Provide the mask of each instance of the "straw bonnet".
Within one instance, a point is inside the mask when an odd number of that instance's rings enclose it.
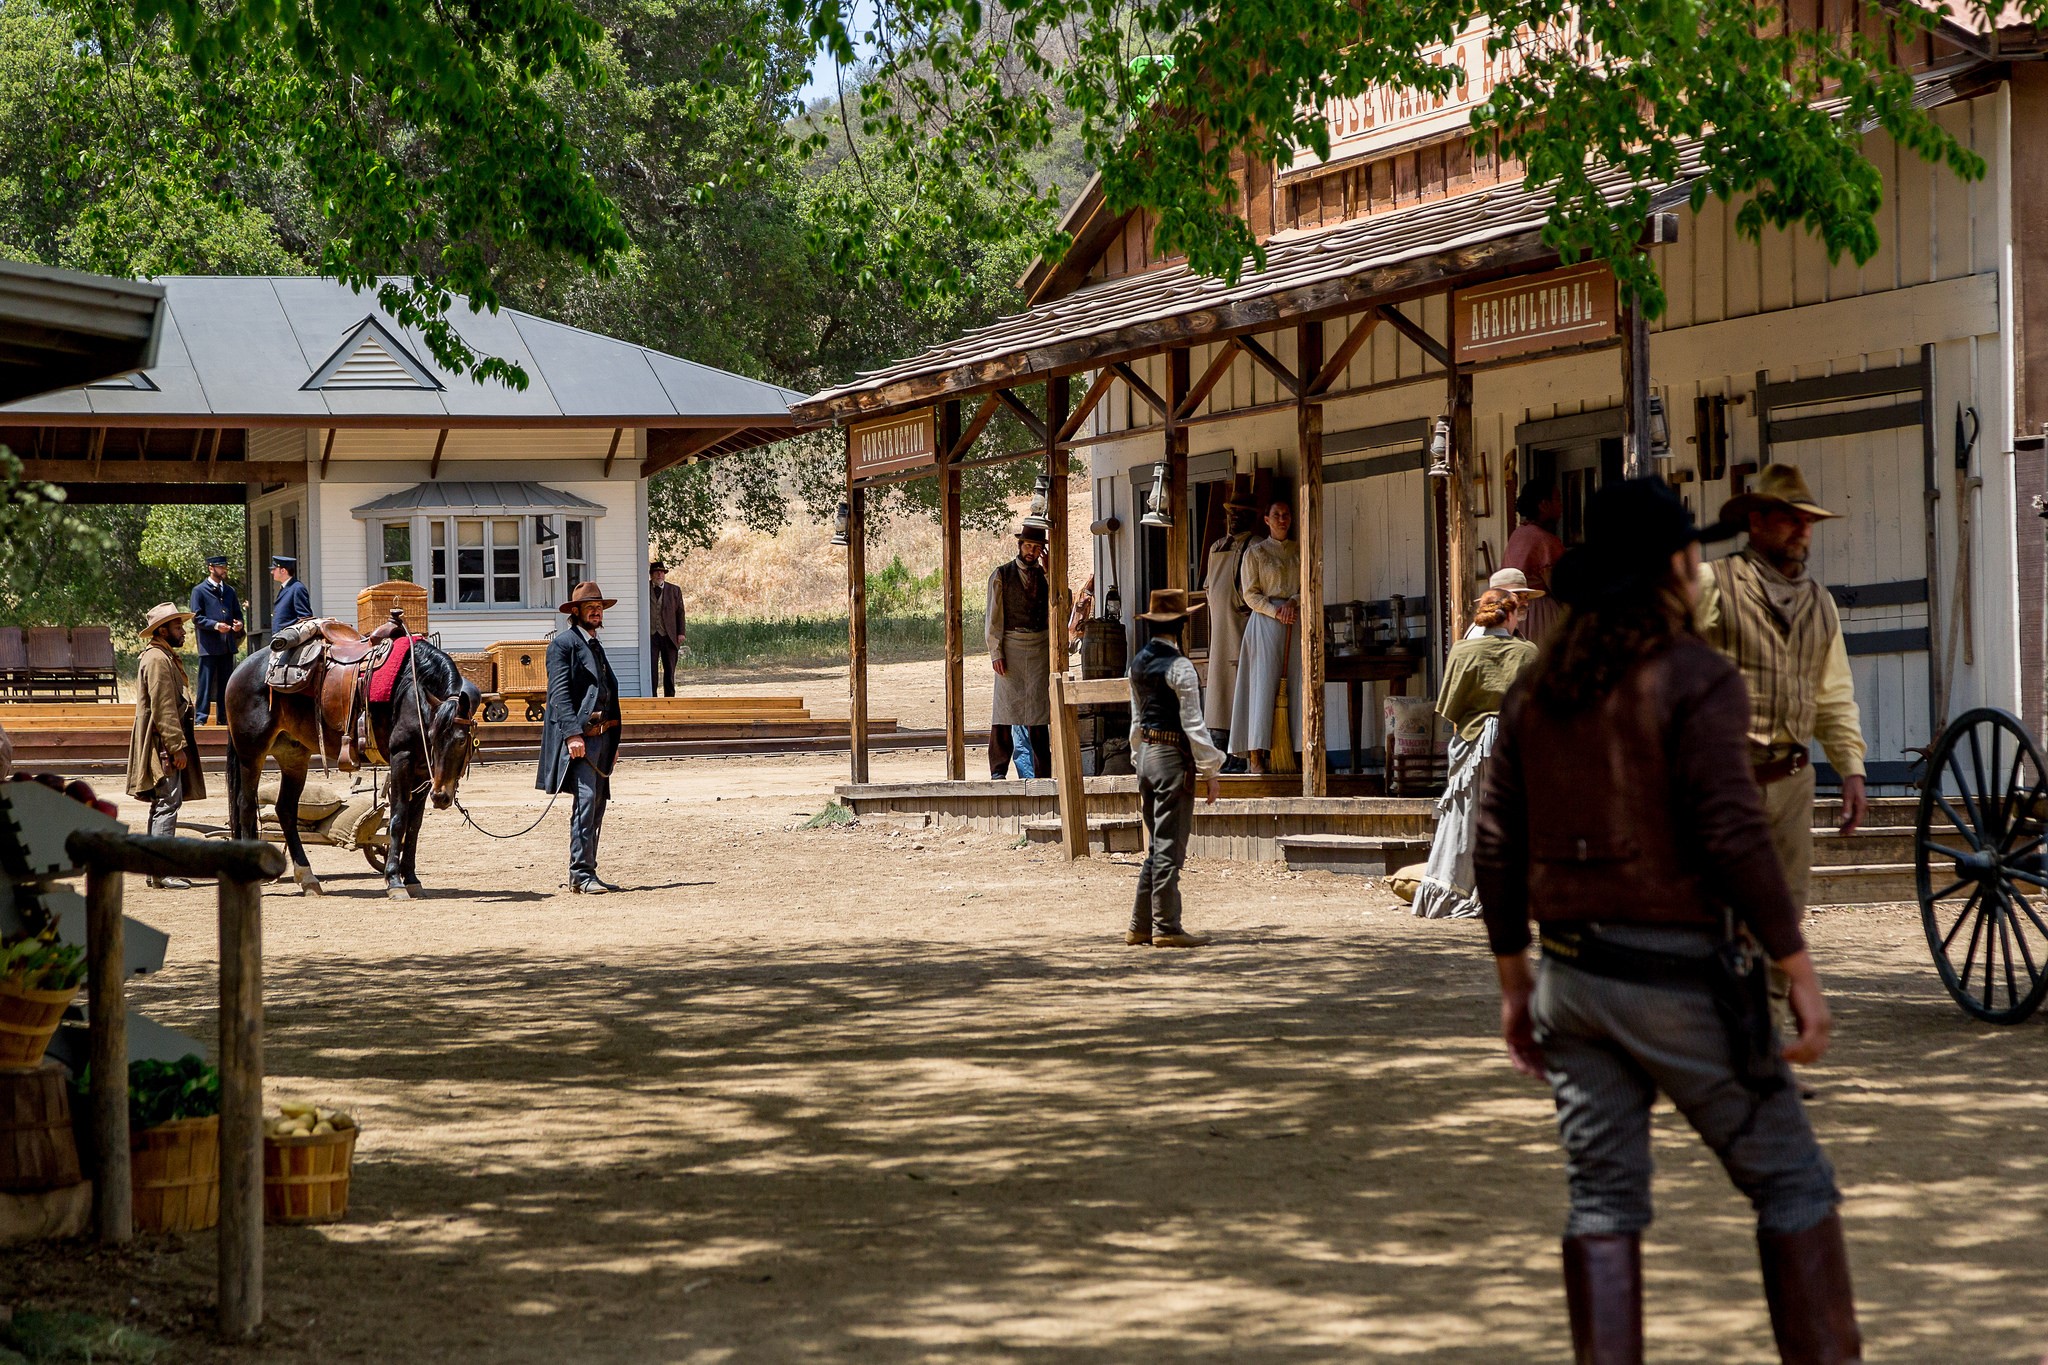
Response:
[[[1138,619],[1156,623],[1171,624],[1183,621],[1194,612],[1206,610],[1206,601],[1191,603],[1189,591],[1178,589],[1161,589],[1151,591],[1149,598],[1149,611],[1138,614]]]
[[[598,585],[593,581],[585,580],[577,584],[573,590],[570,599],[559,606],[558,610],[563,613],[571,613],[576,606],[587,604],[596,604],[608,610],[617,604],[617,599],[604,598]]]
[[[172,602],[163,602],[150,609],[140,632],[141,637],[146,639],[152,636],[163,626],[173,621],[188,621],[192,619],[192,612],[181,610]]]
[[[1788,507],[1816,520],[1834,518],[1839,515],[1820,506],[1814,498],[1801,472],[1793,465],[1773,462],[1760,472],[1753,488],[1731,499],[1723,505],[1720,516],[1723,521],[1742,519],[1754,511],[1769,510],[1773,507]]]
[[[1509,567],[1498,570],[1491,575],[1487,585],[1488,589],[1508,592],[1518,597],[1533,600],[1547,595],[1545,591],[1531,587],[1524,572],[1518,568]]]

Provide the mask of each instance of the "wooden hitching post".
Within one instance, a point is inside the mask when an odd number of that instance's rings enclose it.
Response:
[[[122,915],[123,872],[111,868],[89,867],[86,879],[91,1121],[99,1167],[95,1188],[97,1240],[115,1246],[130,1241],[133,1234],[127,1074],[128,1067],[124,991],[125,948]]]
[[[1451,368],[1449,380],[1450,454],[1451,475],[1446,487],[1446,507],[1448,518],[1448,580],[1450,633],[1445,648],[1462,638],[1470,623],[1472,572],[1472,520],[1465,470],[1470,467],[1473,449],[1472,400],[1473,390],[1471,373]]]
[[[848,528],[847,563],[849,602],[849,653],[851,781],[857,785],[869,782],[868,681],[868,651],[865,585],[865,489],[850,484],[848,498],[850,513]]]
[[[1189,442],[1181,411],[1191,386],[1190,350],[1182,347],[1166,351],[1167,373],[1165,432],[1164,436],[1172,526],[1168,533],[1167,587],[1185,590],[1191,586],[1189,581],[1188,468]],[[1134,611],[1150,610],[1148,603],[1134,603]]]
[[[1061,375],[1047,380],[1045,424],[1046,428],[1045,466],[1049,481],[1047,516],[1050,523],[1048,533],[1049,627],[1053,643],[1051,656],[1055,672],[1064,671],[1068,654],[1067,623],[1072,604],[1068,506],[1068,459],[1058,442],[1070,410],[1069,378]]]
[[[220,984],[219,1055],[221,1084],[220,1171],[219,1327],[225,1338],[242,1341],[254,1337],[263,1316],[263,1211],[261,883],[223,878],[219,882]]]
[[[1320,321],[1300,325],[1296,371],[1300,378],[1297,406],[1300,591],[1298,597],[1302,707],[1300,758],[1303,796],[1323,797],[1328,791],[1326,742],[1323,523],[1323,466],[1322,405],[1311,400],[1310,382],[1323,367],[1323,330]]]
[[[940,406],[938,429],[941,493],[942,571],[945,629],[945,716],[947,778],[957,782],[966,778],[966,735],[964,685],[964,634],[962,590],[961,474],[957,464],[962,426],[962,409],[959,400],[949,400]]]

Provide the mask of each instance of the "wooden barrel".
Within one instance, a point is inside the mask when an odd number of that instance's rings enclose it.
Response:
[[[138,1231],[174,1232],[200,1231],[217,1226],[219,1215],[219,1117],[174,1120],[130,1135],[134,1226]]]
[[[1084,622],[1080,648],[1082,678],[1087,679],[1115,678],[1125,675],[1128,665],[1128,645],[1123,624],[1115,620],[1097,617]]]
[[[284,1224],[339,1222],[346,1214],[357,1130],[353,1128],[333,1133],[301,1137],[266,1136],[264,1147],[264,1196],[266,1221]]]
[[[39,1065],[66,1009],[79,992],[77,987],[57,991],[28,990],[0,982],[0,1069],[32,1069]]]
[[[68,1091],[68,1071],[54,1063],[46,1063],[35,1070],[0,1072],[0,1193],[32,1193],[65,1188],[82,1182],[83,1174],[73,1130]]]

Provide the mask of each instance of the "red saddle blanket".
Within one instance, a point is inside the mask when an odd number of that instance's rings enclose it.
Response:
[[[388,704],[392,699],[395,684],[400,672],[405,667],[415,636],[405,635],[391,640],[389,651],[381,663],[376,666],[371,675],[368,690],[368,702],[375,704]]]

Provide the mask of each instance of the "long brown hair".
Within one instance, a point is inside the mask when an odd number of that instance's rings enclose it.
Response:
[[[1603,700],[1636,666],[1663,653],[1679,638],[1694,631],[1675,571],[1667,569],[1656,573],[1615,573],[1580,551],[1570,553],[1556,566],[1551,583],[1568,606],[1563,620],[1551,630],[1532,668],[1528,683],[1537,702],[1555,715],[1581,711]]]
[[[1498,625],[1519,607],[1514,594],[1504,590],[1488,588],[1475,602],[1473,622],[1482,628],[1488,628]]]

